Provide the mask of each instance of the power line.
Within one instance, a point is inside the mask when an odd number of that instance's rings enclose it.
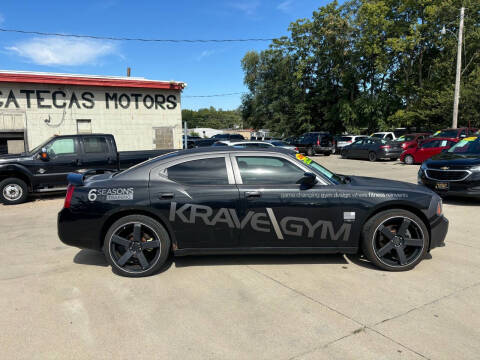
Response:
[[[198,95],[182,96],[182,98],[200,98],[217,97],[227,96],[243,94],[246,92],[236,92],[234,93],[214,94],[210,95]]]
[[[216,43],[229,42],[249,42],[272,41],[275,39],[271,38],[255,38],[233,39],[156,39],[120,37],[106,36],[87,35],[54,33],[35,31],[31,31],[16,29],[10,29],[0,28],[1,32],[28,34],[47,36],[69,37],[74,38],[84,38],[101,40],[122,41],[154,42],[186,43],[207,43],[212,42]]]

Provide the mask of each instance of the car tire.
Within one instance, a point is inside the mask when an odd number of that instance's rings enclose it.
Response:
[[[6,205],[13,205],[23,203],[27,200],[28,196],[28,187],[26,183],[22,180],[18,178],[7,178],[0,182],[0,202]]]
[[[414,159],[412,155],[406,155],[404,158],[404,163],[408,165],[413,165],[414,163]]]
[[[315,149],[314,151],[313,147],[309,147],[308,149],[307,147],[307,155],[310,156],[314,156],[315,154]]]
[[[370,152],[368,155],[368,160],[372,162],[378,161],[377,160],[377,156],[375,152]]]
[[[326,152],[325,151],[324,156],[330,156],[331,154],[331,152]]]
[[[118,220],[112,224],[107,232],[104,240],[103,251],[108,262],[112,266],[112,271],[119,275],[129,277],[143,277],[152,275],[158,272],[164,265],[170,253],[170,237],[164,226],[157,221],[150,217],[142,215],[129,215]]]
[[[361,244],[363,252],[367,259],[381,269],[389,271],[404,271],[412,269],[424,258],[428,250],[430,241],[428,229],[423,221],[417,216],[409,211],[401,209],[393,209],[380,212],[371,217],[363,226]]]
[[[343,150],[341,152],[341,158],[345,159],[349,158],[348,157],[347,151]]]

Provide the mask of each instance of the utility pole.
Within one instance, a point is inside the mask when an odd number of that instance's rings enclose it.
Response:
[[[456,129],[458,121],[458,111],[460,92],[461,73],[462,61],[461,56],[462,58],[462,43],[463,39],[464,17],[464,13],[465,9],[463,6],[460,10],[460,20],[458,36],[457,62],[456,75],[455,87],[454,100],[453,117],[452,124],[452,128]]]
[[[188,149],[188,142],[187,138],[188,140],[187,133],[187,123],[188,122],[184,121],[184,149]]]

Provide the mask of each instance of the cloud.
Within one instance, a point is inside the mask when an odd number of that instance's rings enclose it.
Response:
[[[250,16],[254,16],[257,14],[257,10],[260,4],[259,1],[240,1],[235,3],[231,3],[230,6],[245,13],[246,15]]]
[[[15,46],[7,47],[5,49],[27,59],[36,64],[43,65],[66,65],[72,66],[88,64],[94,64],[99,58],[116,52],[116,46],[108,42],[84,39],[70,39],[55,37],[50,38],[35,38],[19,43]]]
[[[208,57],[212,55],[217,52],[214,50],[203,50],[200,55],[195,59],[198,61],[200,61],[204,58]]]
[[[293,2],[293,0],[284,0],[277,6],[277,10],[279,10],[283,12],[287,13],[291,10],[291,6]]]

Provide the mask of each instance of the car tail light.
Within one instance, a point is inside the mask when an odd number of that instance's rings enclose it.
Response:
[[[442,206],[442,201],[440,200],[437,205],[436,213],[438,216],[442,215],[443,211]]]
[[[390,147],[390,145],[384,145],[380,146],[380,149],[389,149]]]
[[[321,140],[317,139],[317,145],[320,145],[320,141]]]
[[[71,202],[72,197],[75,189],[74,185],[69,184],[67,188],[67,191],[64,203],[64,208],[70,208]]]

